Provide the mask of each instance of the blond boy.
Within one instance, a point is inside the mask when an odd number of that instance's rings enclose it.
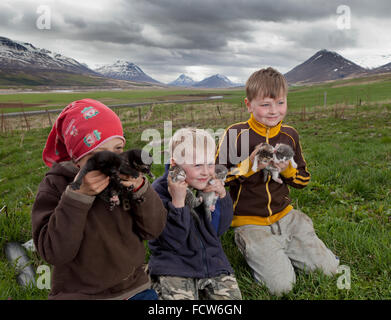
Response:
[[[153,186],[161,198],[168,212],[166,227],[158,238],[149,242],[150,253],[149,268],[153,283],[153,288],[158,292],[159,298],[164,300],[233,299],[241,299],[241,294],[229,262],[224,252],[219,238],[230,226],[233,214],[231,196],[226,192],[222,181],[215,180],[213,184],[208,183],[214,178],[215,164],[214,166],[215,141],[206,131],[193,128],[184,128],[176,132],[170,142],[170,165],[166,165],[166,173],[154,182]],[[202,204],[195,208],[193,214],[185,199],[189,188],[216,193],[218,198],[211,220],[208,219]],[[169,166],[179,166],[186,172],[186,180],[174,182],[168,174]]]

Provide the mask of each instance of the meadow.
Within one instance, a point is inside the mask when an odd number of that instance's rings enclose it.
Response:
[[[265,287],[254,283],[250,269],[234,244],[232,229],[222,236],[223,247],[235,271],[244,299],[256,300],[285,299],[293,300],[302,299],[326,300],[343,299],[391,299],[391,78],[378,78],[335,82],[316,86],[291,88],[288,98],[289,111],[285,123],[295,127],[299,132],[304,155],[312,178],[310,184],[302,190],[291,189],[292,204],[312,218],[317,234],[340,259],[340,264],[347,267],[350,272],[350,289],[338,288],[338,278],[345,273],[328,277],[319,272],[308,274],[297,270],[297,282],[292,292],[280,298],[270,295]],[[156,100],[156,105],[142,107],[142,123],[138,121],[137,108],[117,110],[124,124],[127,147],[142,147],[148,142],[140,140],[144,129],[153,128],[159,131],[163,137],[163,120],[172,121],[174,131],[182,126],[190,125],[213,130],[223,129],[233,122],[246,121],[248,114],[242,102],[245,94],[243,89],[229,90],[213,90],[224,96],[225,100],[208,103],[158,104],[168,96],[189,96],[193,94],[208,94],[207,90],[198,91],[188,90],[145,90],[121,92],[96,92],[64,94],[49,94],[1,95],[0,102],[22,101],[26,103],[41,103],[59,108],[76,99],[91,97],[109,103]],[[50,130],[48,119],[43,117],[38,127],[0,131],[0,208],[7,207],[0,214],[0,248],[10,241],[27,242],[31,237],[30,213],[38,185],[47,170],[41,159],[42,150]],[[0,249],[0,256],[0,299],[47,299],[48,291],[36,287],[22,288],[17,284],[14,270]],[[36,253],[29,253],[34,267],[45,264]],[[164,171],[164,164],[153,164],[153,173],[159,177]],[[327,90],[327,102],[324,106],[324,94]]]

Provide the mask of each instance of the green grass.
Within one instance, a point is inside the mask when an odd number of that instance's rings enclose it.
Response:
[[[195,99],[215,93],[218,95],[223,95],[232,96],[239,101],[238,95],[242,96],[244,92],[237,90],[198,90],[186,89],[182,90],[174,89],[157,89],[153,90],[149,89],[139,89],[135,90],[130,90],[112,91],[108,90],[79,92],[61,93],[35,93],[13,94],[4,94],[0,95],[0,103],[42,104],[43,108],[38,106],[25,108],[24,111],[30,110],[51,109],[61,109],[71,102],[82,99],[87,98],[98,100],[108,105],[129,103],[136,102],[142,102],[170,100],[189,99]],[[1,108],[0,112],[17,112],[22,111],[20,108]]]
[[[319,114],[307,114],[305,120],[296,111],[300,110],[298,104],[291,108],[290,103],[300,100],[293,90],[289,102],[290,111],[285,122],[298,130],[304,153],[312,179],[309,185],[302,190],[290,189],[294,207],[301,210],[312,218],[317,234],[351,271],[351,290],[337,289],[338,275],[329,278],[318,272],[307,274],[298,270],[296,284],[292,292],[280,298],[270,295],[265,287],[254,283],[250,269],[234,244],[233,230],[229,230],[222,238],[223,247],[235,271],[244,299],[389,299],[391,290],[391,129],[391,106],[386,104],[367,104],[357,108],[346,109],[342,117],[336,116],[331,107]],[[26,242],[31,238],[30,213],[38,185],[47,169],[40,158],[50,128],[25,131],[16,131],[0,134],[0,208],[7,204],[8,216],[0,213],[0,248],[8,241]],[[143,128],[156,127],[162,134],[162,120],[169,120],[173,111],[176,129],[181,122],[207,128],[224,128],[233,122],[233,118],[200,121],[202,116],[207,117],[211,114],[210,107],[194,104],[194,112],[196,119],[193,123],[184,105],[156,105],[148,119],[143,120],[142,128],[132,120],[136,114],[134,110],[121,111],[127,140],[127,147],[141,147],[146,143],[140,140]],[[48,291],[35,288],[23,289],[16,283],[14,271],[7,261],[2,248],[0,254],[0,299],[46,299]],[[226,103],[221,106],[227,112],[245,112],[244,106],[239,110],[243,91],[231,91],[232,105]],[[131,98],[147,100],[158,95],[167,95],[173,92],[160,91],[156,92],[145,91],[135,93]],[[126,93],[97,93],[90,95],[97,99],[104,96],[117,100],[126,99]],[[71,102],[77,95],[50,95],[52,100]],[[154,175],[159,176],[164,172],[163,164],[155,164],[153,168]],[[313,96],[314,88],[310,87],[306,90],[298,87],[301,96]],[[35,253],[31,257],[35,268],[44,263]],[[144,107],[143,115],[148,113],[149,107]]]
[[[336,81],[327,83],[302,87],[292,87],[289,92],[288,99],[290,110],[299,111],[305,106],[307,112],[313,110],[314,107],[324,107],[324,92],[327,92],[327,106],[330,107],[335,105],[344,103],[350,105],[355,105],[361,103],[361,105],[368,105],[372,104],[390,102],[391,80],[391,74],[387,75],[375,76],[362,78]],[[0,95],[0,104],[6,102],[39,104],[43,107],[32,107],[27,109],[34,110],[45,108],[62,108],[72,101],[84,98],[91,98],[99,100],[107,104],[117,104],[129,102],[157,101],[168,96],[189,96],[208,93],[212,90],[186,89],[143,89],[138,89],[118,91],[112,91],[108,90],[104,91],[63,93],[40,93],[8,94]],[[230,103],[240,105],[245,97],[245,93],[243,87],[238,89],[218,89],[213,92],[219,95],[224,95],[229,99]],[[0,111],[7,112],[11,112],[22,111],[15,109],[7,108]],[[69,77],[69,85],[72,85],[72,74]]]

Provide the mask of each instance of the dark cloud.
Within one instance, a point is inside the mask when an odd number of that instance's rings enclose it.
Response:
[[[86,29],[88,25],[85,21],[84,18],[77,18],[73,16],[67,15],[65,16],[64,17],[64,22],[79,29]]]
[[[321,49],[339,50],[360,48],[368,31],[360,28],[361,22],[376,18],[379,26],[384,21],[388,21],[391,5],[389,0],[368,1],[338,0],[325,1],[295,0],[222,0],[218,1],[202,0],[193,1],[185,0],[138,0],[67,1],[63,0],[51,1],[42,0],[43,5],[47,4],[52,10],[52,29],[43,31],[36,28],[37,9],[41,3],[25,0],[3,0],[0,4],[0,36],[8,36],[14,39],[33,43],[35,46],[57,51],[88,63],[92,66],[97,63],[109,63],[121,58],[137,63],[145,70],[152,70],[158,80],[160,75],[166,77],[176,72],[182,73],[186,67],[195,66],[217,70],[221,73],[227,70],[237,77],[246,78],[248,69],[271,65],[287,69],[291,68]],[[348,30],[340,30],[336,27],[337,9],[342,4],[350,7],[352,28]],[[384,30],[385,35],[390,30]]]
[[[295,42],[300,48],[321,49],[333,48],[335,50],[346,48],[353,47],[357,44],[358,34],[358,30],[341,30],[337,28],[331,28],[327,26],[322,26],[318,27],[314,26],[314,27],[305,29],[300,32],[293,32],[285,36],[285,38]]]

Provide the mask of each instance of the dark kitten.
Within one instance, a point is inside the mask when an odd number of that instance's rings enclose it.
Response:
[[[79,190],[82,183],[83,178],[89,171],[97,170],[110,177],[110,181],[108,187],[103,190],[98,196],[99,197],[106,202],[110,203],[110,210],[114,209],[114,206],[119,204],[119,200],[118,196],[122,188],[121,180],[118,175],[119,169],[122,162],[120,157],[118,154],[108,151],[101,151],[93,155],[82,168],[76,180],[69,185],[74,190]]]
[[[118,172],[122,162],[120,156],[112,152],[108,151],[102,151],[93,155],[87,162],[81,170],[79,174],[77,179],[73,182],[70,185],[73,190],[79,190],[82,183],[82,180],[87,173],[94,170],[97,170],[110,177],[114,177],[116,181],[114,182],[119,182]]]
[[[147,152],[141,149],[133,149],[123,152],[120,156],[122,160],[122,163],[119,169],[120,173],[126,175],[130,176],[133,178],[137,178],[140,172],[146,174],[152,178],[155,178],[151,171],[152,159],[151,155]]]

